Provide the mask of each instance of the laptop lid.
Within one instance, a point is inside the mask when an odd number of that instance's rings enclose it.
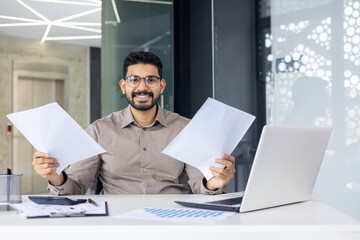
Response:
[[[331,132],[331,127],[319,127],[269,126],[265,126],[263,130],[246,188],[240,209],[240,212],[244,212],[308,200],[311,196],[313,189],[330,136]]]
[[[185,201],[174,201],[184,206],[210,209],[214,210],[237,211],[244,212],[304,201],[310,198],[323,157],[330,137],[331,127],[304,127],[282,126],[265,126],[262,132],[245,192],[232,193],[212,196],[205,196]],[[232,205],[224,204],[220,204],[222,200],[230,199],[241,198],[241,204]]]

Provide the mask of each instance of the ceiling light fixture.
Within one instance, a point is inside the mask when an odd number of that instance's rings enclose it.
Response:
[[[23,2],[21,1],[23,0],[17,0],[18,4],[19,3],[30,11],[36,15],[40,18],[44,20],[46,22],[50,22],[50,20],[49,20],[45,17],[29,6]]]
[[[102,1],[100,0],[89,0],[87,1],[97,3],[101,5],[102,3]]]
[[[0,15],[0,18],[4,19],[15,20],[19,21],[32,22],[43,22],[43,21],[31,19],[26,18],[14,17],[10,16]]]
[[[148,0],[125,0],[123,1],[135,2],[148,3],[161,4],[172,5],[173,3],[168,1],[164,1]]]
[[[69,24],[65,22],[53,22],[54,27],[55,26],[58,26],[68,28],[81,30],[91,32],[101,33],[101,29],[88,28],[79,26],[74,26],[76,25]]]
[[[112,0],[112,5],[113,9],[116,19],[117,23],[120,23],[121,22],[118,12],[117,7],[115,1],[116,0]]]
[[[96,6],[97,8],[86,11],[76,14],[52,21],[48,19],[37,11],[24,2],[26,0],[16,0],[18,3],[41,19],[40,20],[25,18],[0,15],[0,19],[5,19],[9,20],[22,21],[20,22],[10,23],[6,23],[0,24],[0,27],[13,27],[36,26],[47,25],[46,29],[42,37],[41,42],[44,42],[48,40],[69,40],[92,39],[97,39],[101,38],[101,35],[85,36],[72,36],[52,37],[48,37],[52,26],[65,27],[63,28],[75,29],[90,32],[97,33],[101,33],[101,29],[91,27],[101,27],[101,23],[87,22],[67,22],[65,21],[73,19],[96,13],[101,11],[101,1],[94,1],[88,0],[89,3],[84,2],[82,3],[78,2],[74,2],[63,0],[29,0],[27,1],[39,2],[43,2],[65,4],[73,4],[87,6]]]
[[[24,6],[26,8],[30,11],[36,15],[40,18],[42,19],[48,24],[44,34],[42,38],[41,42],[45,42],[46,38],[47,37],[49,32],[51,28],[51,25],[50,20],[49,20],[41,14],[39,13],[35,10],[20,0],[17,0],[17,2]]]
[[[101,23],[91,22],[63,22],[70,25],[79,26],[94,26],[101,27]]]
[[[88,15],[94,13],[101,11],[101,8],[97,8],[87,11],[77,14],[73,15],[63,18],[53,21],[54,22],[62,22],[76,18]]]
[[[32,0],[30,1],[37,2],[43,2],[52,3],[69,4],[73,5],[90,6],[101,6],[101,1],[100,3],[98,2],[93,2],[93,1],[86,3],[88,2],[76,2],[72,1],[58,0]]]
[[[50,24],[49,23],[42,38],[41,42],[45,42],[46,39],[48,35],[52,25]]]
[[[57,37],[49,37],[46,39],[47,41],[58,40],[75,40],[92,39],[101,39],[101,35],[92,35],[90,36],[73,36]]]
[[[0,27],[13,27],[28,26],[36,26],[47,25],[47,23],[41,22],[37,23],[12,23],[4,24],[0,24]]]

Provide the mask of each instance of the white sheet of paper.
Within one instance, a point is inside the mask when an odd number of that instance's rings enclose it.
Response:
[[[213,99],[209,97],[189,123],[173,140],[173,141],[161,152],[185,163],[193,166],[199,169],[204,175],[207,180],[213,177],[209,168],[211,166],[217,166],[221,165],[214,162],[216,158],[221,158],[222,153],[231,154],[232,152],[243,137],[254,120],[254,116]],[[222,164],[220,167],[224,167]]]
[[[60,165],[57,169],[56,173],[60,174],[63,169],[69,165],[100,153],[107,152],[97,143],[72,119],[70,115],[63,110],[57,103],[52,103],[36,108],[6,115],[16,127],[33,146],[39,151],[49,153],[51,158],[56,158]]]
[[[233,212],[216,211],[208,210],[203,210],[184,208],[143,208],[141,209],[137,209],[114,217],[119,218],[137,219],[154,220],[171,221],[180,222],[186,222],[207,223],[214,223],[218,221],[223,220],[237,213]]]

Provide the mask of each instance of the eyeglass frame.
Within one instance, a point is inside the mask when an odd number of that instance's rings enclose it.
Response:
[[[129,75],[131,76],[124,77],[124,79],[128,84],[130,88],[135,88],[139,86],[141,82],[141,79],[144,79],[145,85],[150,88],[153,88],[157,87],[159,84],[161,80],[161,78],[157,76],[153,75],[149,75],[144,77],[142,77],[135,75]],[[140,80],[137,86],[131,86],[128,82],[128,78],[129,79],[132,77],[138,77]],[[158,79],[157,80],[157,85],[152,87],[149,86],[148,83],[148,78],[151,77]]]

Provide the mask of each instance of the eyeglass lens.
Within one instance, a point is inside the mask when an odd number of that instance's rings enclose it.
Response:
[[[155,76],[146,76],[145,78],[141,78],[138,76],[130,76],[126,78],[130,87],[138,87],[140,85],[141,79],[144,79],[145,83],[149,88],[153,88],[157,86],[160,79],[161,78],[159,78]]]

